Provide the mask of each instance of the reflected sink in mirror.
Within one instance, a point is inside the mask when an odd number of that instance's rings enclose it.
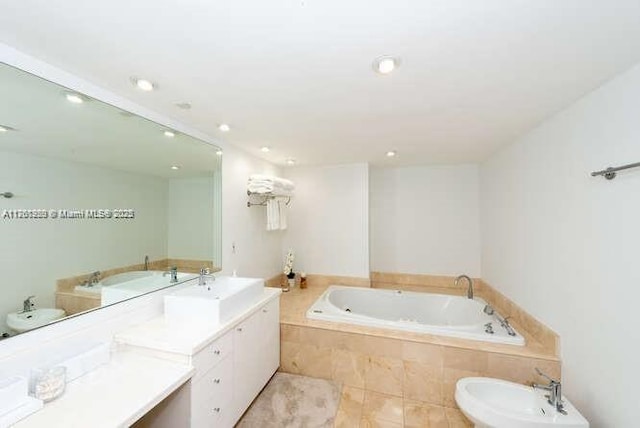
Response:
[[[66,315],[64,310],[52,308],[39,308],[26,312],[19,312],[9,313],[6,318],[6,322],[9,328],[18,333],[22,333],[47,324],[62,318]]]
[[[230,319],[259,300],[263,293],[264,285],[264,280],[257,278],[225,277],[218,277],[203,286],[197,285],[190,286],[164,297],[165,318],[167,322],[196,322],[211,325],[219,324]]]
[[[589,424],[573,405],[563,396],[563,402],[565,414],[558,412],[547,400],[544,392],[528,386],[499,379],[479,377],[472,377],[459,380],[456,385],[455,399],[462,412],[478,427],[531,428],[555,427],[572,428],[588,428]]]
[[[88,293],[101,294],[102,287],[106,287],[130,281],[148,277],[154,275],[156,271],[130,271],[110,276],[102,280],[95,284],[89,285],[79,285],[75,287],[75,291],[88,292]]]
[[[103,283],[101,289],[101,305],[104,306],[134,297],[172,285],[170,275],[162,271],[137,271],[114,275],[120,278],[111,281],[112,285]],[[179,283],[195,278],[196,274],[177,272],[177,278]],[[125,275],[128,273],[132,275]]]

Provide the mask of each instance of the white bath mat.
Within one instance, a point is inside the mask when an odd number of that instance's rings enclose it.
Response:
[[[340,386],[331,381],[277,372],[265,388],[255,400],[235,427],[238,428],[332,428],[340,397]]]

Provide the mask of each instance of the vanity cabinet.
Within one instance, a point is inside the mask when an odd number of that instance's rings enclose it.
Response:
[[[254,315],[238,325],[233,332],[234,356],[234,380],[236,401],[233,414],[235,420],[241,416],[277,369],[279,365],[280,343],[279,300],[275,299],[259,309]]]
[[[195,371],[191,388],[191,428],[232,427],[248,407],[279,366],[279,299],[275,298],[260,306],[247,317],[219,338],[208,344],[191,358]]]

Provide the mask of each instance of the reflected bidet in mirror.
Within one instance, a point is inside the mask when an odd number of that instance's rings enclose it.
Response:
[[[61,314],[74,315],[179,283],[205,266],[215,271],[221,267],[221,158],[218,147],[185,134],[0,62],[0,124],[10,130],[0,134],[0,165],[3,175],[1,192],[12,197],[0,198],[0,229],[4,244],[0,250],[0,269],[3,273],[0,304],[0,334],[12,335],[55,321],[40,308],[26,320],[19,313],[27,296],[38,295],[38,306],[59,310]],[[181,274],[175,283],[160,274],[175,266]],[[83,102],[70,102],[69,92],[77,95]]]
[[[65,311],[61,309],[49,308],[39,308],[24,312],[16,312],[7,314],[6,321],[8,327],[15,332],[20,333],[28,331],[45,325],[62,318],[65,316]]]

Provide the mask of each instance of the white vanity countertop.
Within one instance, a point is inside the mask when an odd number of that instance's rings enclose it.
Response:
[[[204,324],[167,323],[163,316],[158,317],[146,322],[123,331],[115,335],[116,342],[186,355],[192,355],[196,353],[212,341],[226,333],[237,323],[250,316],[253,312],[266,303],[278,297],[283,292],[278,288],[265,287],[262,297],[255,303],[240,314],[224,323],[212,327]]]
[[[43,409],[17,423],[14,427],[21,428],[91,427],[98,428],[128,427],[193,376],[194,369],[189,366],[137,354],[133,352],[119,352],[112,355],[110,362],[69,383],[63,396],[45,405]]]

